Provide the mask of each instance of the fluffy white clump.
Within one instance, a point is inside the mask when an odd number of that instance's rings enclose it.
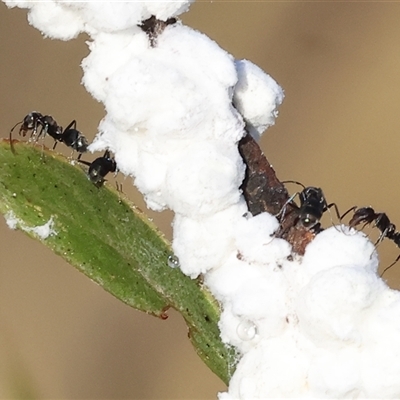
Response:
[[[267,74],[254,64],[247,60],[237,60],[235,63],[239,79],[234,92],[233,102],[235,106],[245,119],[248,128],[253,137],[258,138],[269,126],[273,125],[278,114],[277,107],[283,102],[284,94],[282,88]]]
[[[45,224],[37,226],[30,227],[23,223],[23,221],[16,217],[16,215],[11,211],[5,214],[5,219],[7,224],[10,229],[17,229],[17,227],[25,232],[32,233],[39,238],[43,240],[47,239],[50,236],[56,235],[58,233],[54,229],[54,221],[52,216]]]
[[[230,291],[240,291],[241,296],[245,296],[245,281],[254,283],[250,286],[255,293],[261,285],[265,292],[257,298],[265,303],[259,308],[265,310],[263,315],[254,314],[258,304],[254,304],[251,310],[234,310],[231,304],[221,318],[223,340],[235,344],[244,354],[230,383],[229,394],[220,394],[221,399],[278,397],[383,398],[398,398],[400,391],[398,376],[400,364],[397,358],[400,351],[400,340],[398,335],[400,328],[400,293],[388,288],[376,273],[377,260],[373,245],[362,233],[333,226],[317,236],[307,249],[301,263],[283,261],[282,267],[265,265],[262,272],[254,271],[254,263],[250,266],[231,264],[225,275],[224,294],[237,302],[241,297],[230,295]],[[237,328],[244,321],[248,323],[249,316],[259,332],[250,340],[242,335]],[[239,305],[250,304],[253,293],[248,290],[249,298],[243,298]],[[244,268],[249,268],[249,274],[243,275]],[[223,274],[223,267],[214,273]],[[231,314],[236,314],[238,318],[234,319]]]
[[[70,40],[82,32],[93,34],[100,32],[116,32],[131,29],[140,29],[136,26],[153,15],[162,20],[177,16],[186,11],[194,0],[134,1],[122,2],[118,0],[101,1],[95,0],[88,0],[84,2],[76,1],[55,0],[39,2],[33,1],[4,0],[5,4],[10,7],[30,8],[28,19],[30,23],[48,37],[64,40]]]
[[[304,257],[290,261],[291,249],[289,243],[273,236],[279,225],[275,217],[266,213],[252,217],[239,190],[246,170],[236,146],[245,133],[244,126],[255,137],[273,124],[284,93],[273,79],[249,61],[236,61],[209,38],[179,23],[168,24],[154,42],[138,25],[153,15],[164,21],[186,10],[191,1],[70,2],[53,0],[39,3],[34,2],[6,1],[8,5],[30,8],[29,21],[46,35],[67,40],[82,32],[89,32],[91,53],[83,62],[84,75],[83,82],[89,92],[106,107],[106,115],[99,127],[100,132],[92,146],[91,151],[109,149],[114,153],[120,171],[132,177],[151,208],[158,210],[169,208],[175,211],[173,247],[183,272],[193,278],[203,273],[205,283],[221,303],[223,310],[219,324],[223,342],[236,346],[242,356],[226,393],[220,393],[220,399],[247,399],[279,397],[352,398],[400,398],[400,294],[388,288],[377,275],[377,257],[373,244],[361,233],[342,226],[330,228],[321,233],[308,245]],[[15,225],[15,219],[9,217],[9,225]]]

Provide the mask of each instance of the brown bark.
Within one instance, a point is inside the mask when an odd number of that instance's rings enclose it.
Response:
[[[307,245],[315,236],[314,232],[297,223],[299,207],[292,201],[289,202],[289,195],[283,183],[279,181],[273,168],[270,164],[257,143],[249,133],[239,143],[239,151],[247,167],[244,182],[240,185],[250,213],[254,216],[266,211],[267,212],[276,216],[280,221],[280,229],[276,232],[276,237],[285,238],[293,247],[293,251],[298,254],[303,255]]]

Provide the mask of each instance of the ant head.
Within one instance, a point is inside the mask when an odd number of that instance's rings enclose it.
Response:
[[[97,164],[93,165],[92,164],[89,168],[88,175],[90,181],[97,185],[99,185],[103,182],[104,178],[104,177],[101,170],[101,165]]]
[[[38,122],[38,121],[42,116],[41,114],[36,112],[32,112],[25,117],[22,123],[23,126],[26,130],[33,129]]]
[[[319,200],[321,203],[325,201],[324,195],[322,190],[321,188],[313,187],[308,187],[303,190],[303,194],[304,198],[310,199],[311,198],[319,199]]]
[[[371,207],[361,207],[363,208],[358,208],[354,213],[353,217],[351,218],[349,222],[349,226],[354,227],[362,223],[367,223],[365,224],[372,223],[379,215],[380,214],[376,214],[374,209]]]
[[[371,207],[363,207],[358,209],[357,209],[354,214],[358,216],[370,217],[374,217],[376,215],[375,210]]]
[[[310,186],[306,188],[305,187],[304,192],[307,197],[312,197],[310,196],[322,198],[324,197],[324,195],[321,188],[317,188],[313,186]]]
[[[104,179],[107,174],[111,172],[116,172],[117,168],[116,162],[110,155],[109,150],[106,150],[103,156],[96,159],[91,163],[89,165],[88,175],[90,180],[95,184],[99,186],[103,183],[105,179]]]
[[[26,133],[30,130],[36,130],[36,129],[42,118],[43,117],[41,113],[34,111],[26,115],[21,124],[20,131],[19,133],[23,135],[24,136],[26,136]]]

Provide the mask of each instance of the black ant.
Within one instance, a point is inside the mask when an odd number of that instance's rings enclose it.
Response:
[[[355,227],[360,224],[364,222],[364,226],[370,224],[374,222],[375,227],[377,227],[381,233],[375,245],[379,244],[385,237],[391,240],[400,248],[400,232],[396,230],[396,226],[392,223],[390,221],[388,217],[385,213],[376,213],[372,207],[363,207],[361,208],[353,207],[345,213],[342,218],[350,211],[354,211],[354,216],[350,219],[349,224],[350,227]],[[382,277],[384,273],[400,260],[400,254],[391,265],[385,268],[380,277]]]
[[[295,207],[297,215],[294,224],[298,224],[309,230],[319,233],[322,230],[320,221],[324,213],[334,206],[338,218],[340,218],[338,209],[335,203],[328,204],[321,188],[313,187],[306,187],[298,181],[286,181],[285,183],[294,183],[303,187],[302,191],[296,193],[290,197],[277,216],[282,215],[280,219],[282,220],[284,216],[286,208],[289,203]],[[300,202],[300,206],[294,203],[293,201],[296,196],[299,196]]]
[[[35,140],[42,135],[50,135],[55,141],[53,148],[54,150],[58,142],[62,142],[69,147],[81,153],[78,158],[79,159],[82,153],[87,151],[88,143],[87,139],[81,132],[76,129],[76,121],[74,120],[69,124],[65,130],[60,126],[57,123],[52,116],[48,115],[43,116],[41,113],[34,111],[25,116],[23,120],[14,125],[10,132],[9,136],[11,149],[14,154],[15,152],[12,142],[12,133],[16,126],[21,125],[20,127],[19,134],[25,137],[28,131],[32,131],[31,136],[35,136]],[[40,125],[40,132],[36,133]]]
[[[103,156],[96,158],[92,163],[78,159],[78,161],[88,166],[89,166],[88,173],[89,180],[99,187],[102,185],[105,180],[104,178],[108,173],[117,171],[117,165],[114,158],[111,157],[109,150],[106,150]]]

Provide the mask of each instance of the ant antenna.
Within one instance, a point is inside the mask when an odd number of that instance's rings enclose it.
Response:
[[[290,203],[292,203],[296,196],[300,195],[299,194],[298,191],[291,196],[289,198],[282,207],[279,212],[275,215],[274,215],[276,218],[281,217],[281,219],[283,219],[285,215],[287,207]],[[296,184],[300,186],[305,190],[306,188],[303,184],[297,181],[287,180],[289,181],[282,181],[281,183],[283,184],[288,183],[292,183]]]
[[[289,180],[285,181],[280,182],[284,184],[287,183],[292,183],[296,184],[300,186],[304,189],[306,189],[306,187],[301,183],[297,181]]]

